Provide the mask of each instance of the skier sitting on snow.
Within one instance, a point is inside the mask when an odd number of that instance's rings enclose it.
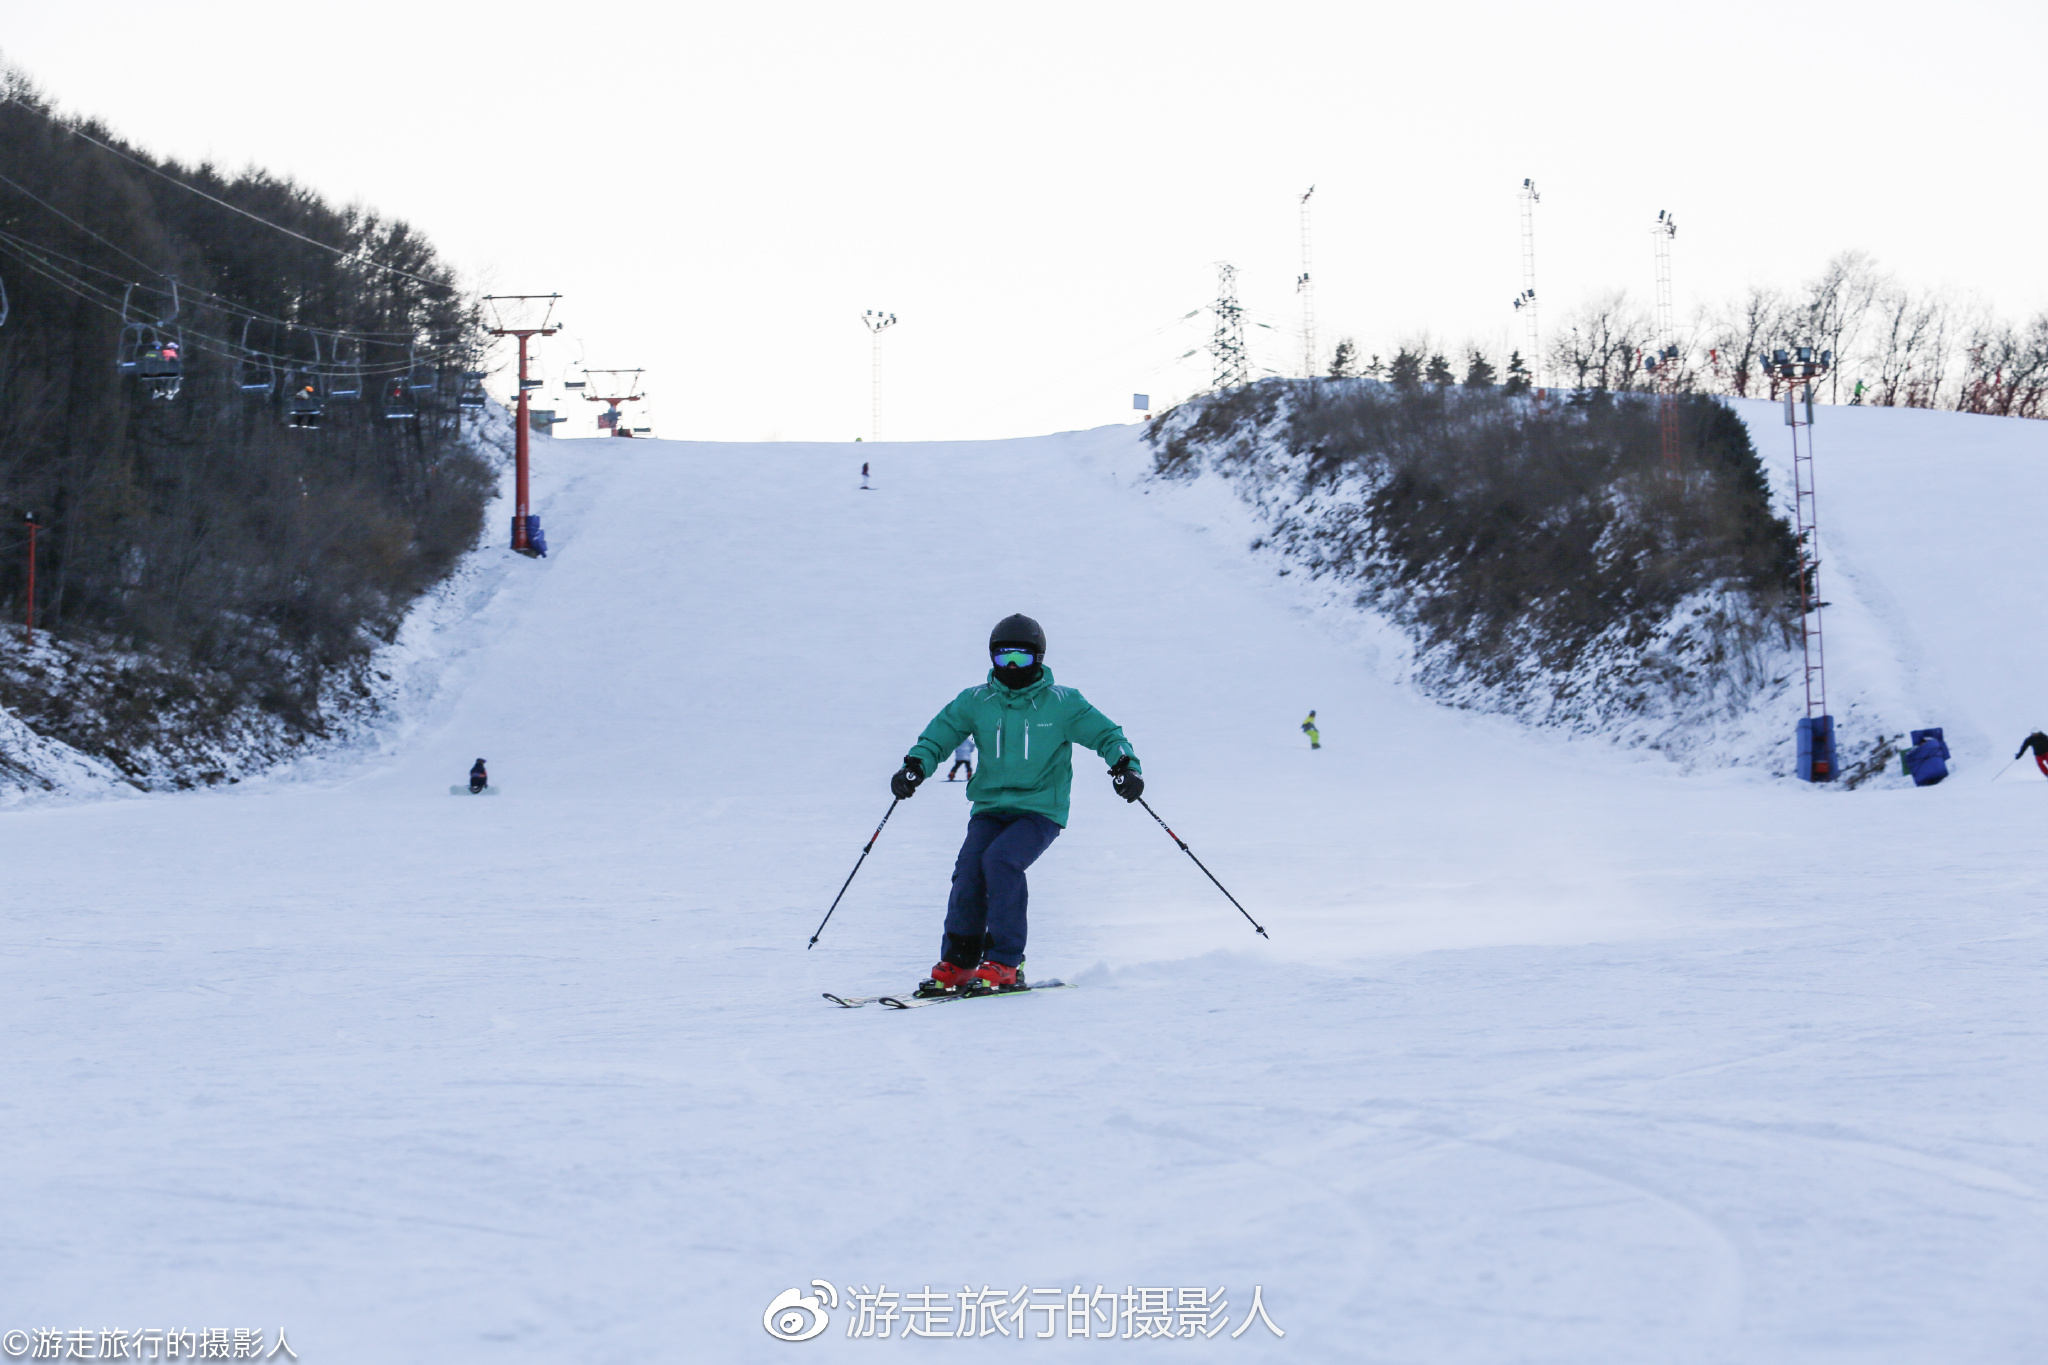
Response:
[[[1018,969],[1024,958],[1027,932],[1027,869],[1060,833],[1068,818],[1072,776],[1069,744],[1085,744],[1109,762],[1114,789],[1129,802],[1137,800],[1144,788],[1140,765],[1121,729],[1070,688],[1058,686],[1044,663],[1046,637],[1033,619],[1015,614],[998,623],[990,637],[991,670],[985,684],[961,691],[926,728],[889,784],[897,799],[908,799],[945,753],[970,735],[977,741],[983,761],[967,787],[974,804],[953,873],[939,960],[927,988],[948,990],[970,984],[1011,990],[1025,985]]]
[[[2038,768],[2048,777],[2048,735],[2037,730],[2023,740],[2019,750],[2015,755],[2015,761],[2030,749],[2034,752]]]
[[[469,791],[473,794],[481,793],[488,785],[488,778],[485,761],[481,756],[475,763],[469,773]]]
[[[955,776],[964,765],[967,771],[967,778],[971,783],[974,773],[973,759],[975,751],[975,742],[971,734],[952,751],[954,761],[945,780],[949,782],[956,780]]]

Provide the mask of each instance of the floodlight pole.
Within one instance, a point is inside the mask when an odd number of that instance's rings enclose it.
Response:
[[[36,576],[36,548],[37,536],[40,526],[32,512],[24,515],[29,534],[28,544],[26,638],[28,644],[33,645],[34,639]]]
[[[560,329],[544,325],[528,328],[492,328],[488,334],[497,337],[512,336],[517,338],[519,354],[518,383],[515,424],[515,509],[512,528],[511,547],[514,551],[531,555],[535,553],[529,542],[530,505],[530,450],[528,342],[532,336],[552,336]],[[485,302],[510,302],[545,299],[552,305],[559,295],[535,296],[485,296]]]
[[[1682,475],[1682,458],[1679,445],[1677,399],[1681,370],[1675,332],[1670,248],[1676,232],[1675,217],[1668,211],[1661,211],[1652,229],[1655,265],[1655,307],[1658,332],[1658,351],[1647,363],[1657,383],[1661,448],[1667,475],[1676,479]]]
[[[863,322],[871,334],[871,421],[869,441],[879,440],[879,425],[882,353],[881,335],[897,323],[896,315],[879,310],[867,310],[863,315]]]
[[[1813,385],[1832,368],[1832,351],[1801,347],[1777,349],[1761,362],[1774,387],[1783,385],[1784,419],[1792,434],[1796,529],[1799,557],[1799,579],[1806,713],[1799,726],[1802,759],[1800,777],[1810,781],[1828,781],[1834,778],[1835,739],[1826,701],[1822,602],[1818,588],[1819,555],[1811,430],[1814,415]]]

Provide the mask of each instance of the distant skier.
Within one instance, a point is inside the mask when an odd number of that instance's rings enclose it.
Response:
[[[469,790],[471,794],[479,794],[483,792],[489,783],[485,760],[480,757],[474,764],[469,773]]]
[[[869,489],[869,464],[864,461],[861,471],[862,483],[861,487],[864,491]]]
[[[2048,777],[2048,735],[2037,730],[2025,738],[2015,756],[2015,762],[2022,755],[2031,749],[2034,754],[2037,765],[2044,775]]]
[[[1311,710],[1299,728],[1310,738],[1312,749],[1320,749],[1319,734],[1315,710]]]
[[[975,741],[970,733],[953,751],[954,762],[945,780],[950,783],[956,780],[956,775],[963,766],[967,771],[967,778],[971,783],[974,772]]]
[[[971,985],[1001,989],[1019,989],[1027,935],[1027,869],[1057,837],[1068,820],[1072,774],[1069,744],[1085,744],[1112,765],[1109,770],[1116,793],[1133,802],[1143,793],[1141,766],[1121,729],[1070,688],[1058,686],[1044,663],[1046,640],[1040,625],[1029,617],[1013,614],[996,625],[989,638],[991,669],[986,683],[963,690],[930,722],[889,783],[897,799],[909,799],[947,751],[972,736],[983,760],[967,787],[974,804],[952,877],[939,961],[922,991],[940,991]]]

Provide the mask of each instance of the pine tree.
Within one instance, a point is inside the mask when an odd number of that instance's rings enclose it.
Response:
[[[1357,360],[1356,344],[1348,337],[1339,341],[1333,353],[1328,376],[1335,379],[1344,379],[1353,377]]]
[[[1368,363],[1362,368],[1361,373],[1364,377],[1376,380],[1382,380],[1386,377],[1387,367],[1376,352],[1371,357]]]
[[[1505,395],[1514,396],[1528,393],[1532,387],[1532,378],[1526,365],[1518,350],[1513,350],[1508,363],[1507,376],[1503,389]]]
[[[1389,367],[1388,378],[1396,389],[1409,390],[1417,388],[1422,381],[1423,359],[1420,354],[1412,351],[1405,347],[1399,349]]]
[[[1439,353],[1430,355],[1424,378],[1431,385],[1448,386],[1455,383],[1455,377],[1445,357]]]
[[[1494,367],[1479,350],[1475,349],[1470,353],[1467,371],[1463,382],[1466,388],[1489,389],[1495,385],[1497,375]]]

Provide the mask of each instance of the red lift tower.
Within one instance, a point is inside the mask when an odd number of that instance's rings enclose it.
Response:
[[[645,396],[639,392],[641,369],[584,369],[585,376],[611,376],[610,388],[626,388],[625,393],[604,395],[584,393],[586,401],[607,403],[607,411],[598,417],[598,427],[614,437],[630,437],[633,433],[623,422],[620,406],[624,402],[639,401]],[[620,376],[630,377],[622,382]]]
[[[517,337],[519,359],[515,430],[515,507],[510,548],[531,557],[540,555],[537,519],[531,512],[529,481],[530,459],[529,390],[541,381],[528,379],[528,338],[554,335],[560,328],[549,325],[558,294],[522,296],[484,296],[482,301],[491,305],[500,325],[489,330],[493,337]],[[523,305],[527,311],[543,301],[547,306],[538,326],[505,326],[504,305]]]

